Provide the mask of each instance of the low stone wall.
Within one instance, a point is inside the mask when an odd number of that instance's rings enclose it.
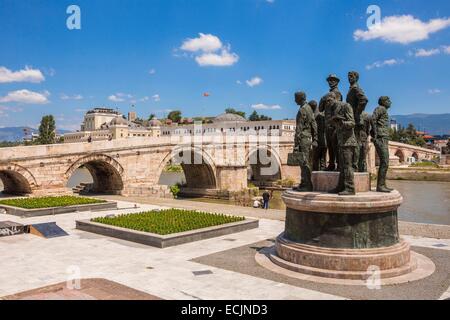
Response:
[[[399,230],[400,234],[404,235],[408,235],[421,237],[425,237],[439,239],[450,239],[450,226],[448,225],[425,224],[402,221],[399,221]]]
[[[76,221],[76,228],[83,231],[99,234],[106,236],[134,242],[159,248],[165,248],[191,242],[198,241],[221,236],[253,229],[259,227],[259,220],[247,219],[243,221],[190,231],[168,235],[160,235],[152,233],[137,231],[129,229],[106,225],[107,224],[96,223],[89,220]]]
[[[424,181],[431,181],[446,182],[450,182],[450,170],[429,170],[417,168],[399,169],[395,169],[391,168],[393,169],[389,169],[387,177],[390,180],[401,180]]]

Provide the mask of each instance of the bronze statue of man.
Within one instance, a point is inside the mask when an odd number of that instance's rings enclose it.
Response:
[[[336,132],[338,141],[339,153],[339,165],[340,173],[338,187],[334,190],[330,192],[337,193],[342,196],[353,195],[355,194],[353,161],[356,147],[357,147],[357,142],[354,131],[355,123],[353,110],[350,104],[343,102],[336,102],[335,116],[331,119],[336,123]]]
[[[326,128],[325,123],[324,104],[322,104],[321,109],[317,110],[318,105],[316,101],[312,100],[309,103],[315,115],[315,119],[317,124],[317,137],[318,147],[313,148],[312,157],[312,165],[313,171],[324,171],[326,168],[326,160],[327,148],[325,130]]]
[[[374,111],[372,118],[372,130],[373,140],[376,150],[378,156],[380,161],[377,182],[377,192],[383,192],[388,193],[392,191],[393,189],[386,187],[386,178],[389,165],[389,119],[388,110],[391,106],[391,102],[389,97],[383,96],[378,101],[379,105]]]
[[[311,147],[318,147],[317,136],[317,126],[313,111],[307,101],[305,92],[297,92],[295,95],[295,102],[300,108],[300,109],[297,115],[296,122],[295,143],[294,152],[299,154],[299,162],[301,170],[301,183],[296,190],[302,192],[312,191],[313,189],[311,178],[311,166],[310,157]]]
[[[366,112],[362,112],[361,117],[361,129],[359,132],[360,135],[358,148],[359,148],[358,171],[359,172],[367,172],[368,169],[367,164],[367,156],[369,148],[369,138],[371,130],[371,116]]]
[[[330,92],[332,92],[335,94],[336,98],[336,100],[341,101],[343,101],[343,97],[340,91],[339,90],[338,86],[340,82],[340,80],[337,76],[336,74],[332,74],[328,76],[327,81],[329,85],[330,89]]]
[[[359,77],[359,73],[355,71],[348,72],[348,79],[350,84],[350,88],[346,100],[351,106],[353,110],[354,114],[354,119],[356,124],[355,129],[355,133],[358,144],[358,148],[356,148],[355,154],[355,158],[353,162],[354,169],[359,171],[359,160],[360,158],[359,153],[361,144],[361,133],[364,129],[363,125],[361,122],[361,114],[365,109],[368,103],[368,100],[363,91],[358,85]]]
[[[337,101],[337,96],[335,92],[330,92],[322,98],[319,105],[319,109],[323,110],[325,121],[325,137],[327,148],[328,154],[328,158],[329,164],[325,171],[335,171],[337,167],[338,159],[338,145],[336,133],[336,124],[332,119],[335,114],[335,105]]]

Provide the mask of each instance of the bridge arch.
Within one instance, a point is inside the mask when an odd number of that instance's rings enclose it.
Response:
[[[35,178],[31,172],[25,168],[16,164],[8,164],[4,165],[0,165],[0,180],[2,181],[4,188],[3,193],[13,195],[24,195],[31,194],[36,187],[37,187],[37,183]]]
[[[185,187],[192,189],[217,189],[217,172],[216,165],[212,157],[204,150],[197,147],[181,147],[173,150],[166,155],[158,166],[157,175],[158,183],[161,184],[160,178],[167,165],[173,162],[177,164],[180,164],[183,170],[185,178]]]
[[[91,175],[94,183],[90,186],[89,191],[93,193],[114,194],[120,194],[124,187],[123,179],[124,169],[118,161],[107,155],[101,154],[91,154],[79,159],[71,165],[64,175],[66,184],[74,172],[81,167],[85,167]]]
[[[399,159],[400,164],[406,163],[405,162],[406,160],[404,152],[400,149],[398,149],[395,153],[395,157],[396,155]]]
[[[252,182],[259,186],[263,186],[274,182],[282,179],[282,170],[281,159],[277,151],[268,145],[260,145],[256,146],[252,146],[248,151],[246,155],[246,163],[249,169],[248,179]]]
[[[414,157],[416,161],[419,161],[419,156],[417,152],[413,152],[412,155],[413,159]]]

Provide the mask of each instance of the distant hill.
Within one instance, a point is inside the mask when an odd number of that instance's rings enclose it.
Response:
[[[450,134],[450,113],[445,114],[422,114],[400,115],[394,115],[390,117],[396,120],[401,126],[405,127],[412,122],[418,131],[425,131],[430,134],[435,135],[439,135]]]
[[[10,141],[8,142],[22,141],[24,137],[24,129],[27,129],[28,135],[31,135],[31,133],[37,133],[38,131],[39,130],[33,128],[27,127],[3,127],[5,128],[0,128],[0,141]],[[68,132],[70,132],[66,130],[57,130],[58,133],[62,134]]]

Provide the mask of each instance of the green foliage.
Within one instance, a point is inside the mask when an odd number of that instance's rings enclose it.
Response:
[[[53,115],[47,115],[43,117],[42,118],[39,128],[39,134],[38,143],[43,145],[48,144],[54,144],[55,142],[55,138],[56,126],[55,121]]]
[[[245,118],[246,117],[246,113],[242,111],[238,111],[233,108],[228,108],[224,111],[228,114],[235,114],[241,116]]]
[[[148,121],[150,121],[154,119],[155,117],[156,119],[156,115],[154,114],[150,114],[149,119],[148,117]]]
[[[259,115],[256,110],[249,116],[248,120],[251,121],[268,121],[273,119],[269,117],[264,115]]]
[[[179,193],[180,193],[181,189],[179,185],[177,184],[175,185],[174,185],[170,187],[170,191],[174,197],[175,198],[177,198]]]
[[[431,161],[423,161],[421,162],[417,162],[410,165],[410,167],[425,168],[437,168],[441,167],[437,164]]]
[[[254,183],[250,182],[248,182],[247,187],[250,189],[258,188],[257,187]]]
[[[174,122],[175,123],[179,123],[182,118],[182,114],[181,111],[177,110],[170,112],[167,118]]]
[[[168,165],[164,168],[164,172],[178,173],[182,173],[183,171],[182,167],[181,165],[177,165],[171,164],[172,165]]]
[[[279,185],[285,188],[292,188],[294,186],[295,182],[294,180],[290,178],[286,178],[286,179],[279,180],[277,181],[277,185]]]
[[[47,197],[25,198],[9,199],[0,201],[0,205],[5,205],[17,207],[27,209],[40,209],[45,208],[64,207],[78,205],[96,204],[100,203],[104,203],[107,201],[90,198],[85,197],[69,196],[62,196],[52,197]]]
[[[423,137],[417,134],[417,131],[413,124],[409,124],[407,128],[401,127],[400,125],[399,130],[397,130],[390,128],[390,140],[402,143],[404,143],[416,146],[422,147],[426,146],[426,142]]]
[[[19,146],[23,144],[20,142],[1,141],[0,142],[0,148],[11,147]]]
[[[176,209],[167,209],[169,210],[142,212],[143,213],[122,215],[115,217],[108,217],[92,219],[91,221],[108,225],[125,228],[138,231],[154,233],[161,235],[166,235],[226,224],[235,222],[244,221],[244,217],[229,216],[221,214],[212,214],[210,213]]]

